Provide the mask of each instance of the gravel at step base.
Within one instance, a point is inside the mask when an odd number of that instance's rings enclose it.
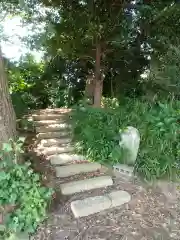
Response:
[[[101,164],[97,163],[84,163],[82,164],[73,164],[65,166],[55,167],[56,175],[58,177],[64,178],[67,177],[78,174],[82,173],[86,173],[95,171],[101,169]]]
[[[92,178],[97,177],[103,176],[107,175],[105,173],[100,171],[101,170],[99,170],[95,171],[86,173],[82,173],[70,176],[67,178],[68,177],[62,178],[56,178],[56,184],[58,187],[59,189],[60,184],[73,182],[74,181],[78,181]],[[81,164],[81,162],[78,163]],[[84,164],[84,161],[83,162]]]
[[[108,189],[99,189],[87,192],[80,193],[67,197],[61,196],[55,211],[53,211],[47,225],[46,222],[39,230],[38,236],[36,240],[42,239],[43,235],[47,239],[91,240],[99,239],[108,240],[146,240],[155,239],[154,235],[157,233],[167,233],[165,229],[161,224],[166,223],[169,219],[167,211],[164,216],[160,213],[161,209],[163,214],[164,205],[163,207],[159,194],[155,196],[150,192],[148,199],[139,190],[139,186],[129,182],[120,183],[115,186],[108,187]],[[121,190],[121,185],[128,191],[133,188],[132,200],[128,203],[117,207],[84,217],[76,219],[75,220],[71,210],[70,203],[75,200],[79,200],[88,197],[107,194],[113,191]],[[179,240],[179,238],[170,238],[168,234],[162,240]],[[179,224],[174,226],[178,228]],[[153,228],[151,224],[155,224]],[[154,203],[157,204],[155,208]],[[145,190],[142,190],[144,194]]]

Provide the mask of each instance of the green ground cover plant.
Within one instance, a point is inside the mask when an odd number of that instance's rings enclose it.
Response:
[[[53,189],[48,188],[41,186],[40,176],[36,173],[33,170],[30,166],[30,163],[19,163],[19,153],[23,153],[21,140],[15,143],[12,140],[8,143],[3,145],[1,152],[0,160],[0,213],[3,220],[0,226],[4,225],[0,232],[0,239],[7,239],[13,234],[18,234],[24,232],[29,233],[33,233],[41,222],[46,218],[48,205],[52,198],[53,193]]]

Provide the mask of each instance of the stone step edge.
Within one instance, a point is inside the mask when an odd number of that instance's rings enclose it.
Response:
[[[68,132],[47,132],[45,133],[38,133],[36,137],[38,137],[36,138],[40,140],[45,139],[49,139],[54,137],[55,138],[67,137],[72,133]]]
[[[32,121],[34,122],[34,126],[37,127],[42,127],[45,126],[43,127],[55,124],[65,125],[69,125],[71,124],[67,124],[64,120],[62,121],[61,119],[58,119],[54,120],[42,120]]]
[[[58,114],[44,114],[36,115],[32,115],[32,117],[34,121],[49,120],[60,120],[58,119],[63,120],[65,121],[68,117],[68,115],[65,115],[60,113]]]
[[[58,112],[54,113],[50,112],[49,113],[47,112],[43,112],[45,113],[42,112],[40,113],[33,113],[32,115],[33,119],[35,117],[36,118],[37,117],[41,117],[39,118],[47,116],[51,117],[55,117],[53,118],[58,117],[67,116],[68,115],[68,111],[67,113]]]
[[[96,171],[101,169],[101,164],[97,163],[81,163],[79,164],[72,164],[65,166],[63,166],[55,167],[56,175],[56,177],[64,178],[76,175],[78,174],[91,172]]]
[[[54,114],[60,114],[58,113],[62,114],[66,114],[71,113],[72,109],[66,108],[45,108],[47,109],[42,109],[33,111],[32,115],[33,114],[34,115],[45,114],[49,113],[52,114],[56,113]]]
[[[87,159],[84,156],[76,154],[71,154],[61,153],[63,154],[58,154],[50,156],[48,158],[50,161],[52,165],[64,165],[70,163],[72,163],[78,161],[84,161]]]
[[[113,181],[111,177],[109,176],[98,176],[100,177],[95,177],[93,178],[76,181],[71,182],[67,183],[60,184],[61,193],[64,195],[70,195],[76,193],[82,192],[94,189],[105,187],[113,185]]]
[[[123,204],[127,203],[131,200],[131,196],[128,192],[119,190],[121,191],[114,191],[108,194],[99,196],[84,198],[86,199],[73,201],[71,203],[71,209],[73,213],[75,218],[85,217],[99,212],[123,205]]]
[[[72,143],[72,139],[70,138],[50,138],[48,139],[41,139],[38,144],[39,146],[46,147],[61,146],[61,145],[70,144]]]
[[[57,123],[56,125],[55,123],[53,127],[53,124],[51,125],[37,127],[35,128],[37,133],[41,133],[54,132],[65,131],[69,130],[68,131],[70,130],[70,126],[60,127],[62,126],[57,126]]]
[[[64,147],[52,147],[46,148],[48,147],[44,148],[37,148],[37,151],[41,152],[42,154],[48,156],[46,157],[53,156],[56,154],[71,153],[74,151],[74,147],[70,146],[66,146]]]
[[[51,150],[55,150],[59,148],[59,149],[64,148],[73,147],[74,149],[74,145],[72,144],[70,143],[72,142],[66,142],[68,143],[64,142],[66,143],[59,143],[58,145],[56,144],[49,146],[45,146],[40,143],[37,145],[37,149],[41,151]]]

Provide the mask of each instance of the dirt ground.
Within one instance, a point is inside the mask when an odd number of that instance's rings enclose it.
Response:
[[[103,240],[171,240],[180,240],[180,191],[177,186],[173,185],[160,184],[160,187],[150,187],[137,181],[127,181],[119,178],[115,180],[115,185],[104,189],[98,189],[84,193],[79,193],[69,197],[64,197],[58,194],[58,187],[60,183],[58,179],[56,179],[51,168],[48,163],[41,158],[42,161],[38,164],[41,171],[44,167],[45,176],[49,176],[45,180],[48,185],[57,187],[57,197],[51,208],[48,218],[39,228],[36,234],[30,238],[33,240],[96,240],[94,239]],[[100,195],[117,189],[126,190],[131,194],[132,199],[128,204],[86,217],[78,219],[74,218],[70,209],[70,205],[71,201],[84,198],[90,196]],[[96,171],[96,175],[101,174]],[[82,174],[81,179],[85,177]],[[170,189],[171,194],[168,193]]]

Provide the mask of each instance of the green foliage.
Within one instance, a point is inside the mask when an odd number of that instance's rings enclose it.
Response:
[[[150,75],[148,80],[149,88],[151,87],[153,89],[158,89],[159,93],[166,95],[169,93],[173,94],[178,97],[179,95],[180,97],[180,83],[179,79],[180,63],[180,46],[170,45],[169,44],[169,49],[165,53],[160,55],[158,53],[155,60],[154,58],[151,64],[150,73]]]
[[[44,69],[44,65],[43,62],[38,63],[35,60],[32,55],[26,55],[26,56],[21,59],[20,59],[18,63],[13,63],[9,62],[8,65],[8,73],[10,89],[11,96],[14,108],[17,116],[19,117],[26,113],[31,109],[42,108],[44,104],[46,108],[48,100],[48,84],[43,78]]]
[[[51,199],[52,198],[53,190],[41,186],[40,180],[40,176],[33,171],[30,167],[30,163],[21,164],[17,163],[17,153],[22,153],[22,141],[18,139],[17,143],[11,142],[3,145],[1,152],[0,171],[0,212],[4,215],[3,223],[5,226],[5,230],[1,234],[2,238],[9,236],[13,233],[26,232],[31,233],[35,231],[39,223],[46,218],[46,210]]]
[[[3,143],[2,147],[2,151],[0,153],[0,159],[4,160],[9,163],[11,163],[11,162],[15,164],[18,162],[19,155],[24,152],[22,148],[24,142],[24,138],[23,137],[18,139],[17,140],[17,141],[12,140],[14,139],[10,139],[8,143]]]
[[[110,108],[115,109],[119,107],[119,102],[117,98],[108,98],[102,97],[101,103],[102,101],[102,106],[105,108]]]
[[[96,109],[85,107],[77,108],[73,116],[75,139],[77,142],[77,151],[86,155],[88,159],[95,161],[103,162],[105,164],[113,164],[121,161],[123,153],[118,144],[116,137],[120,129],[123,129],[128,126],[134,126],[140,131],[141,143],[138,158],[136,164],[136,169],[146,180],[153,180],[157,178],[161,178],[168,175],[171,179],[177,168],[176,168],[180,156],[178,151],[179,147],[179,133],[178,135],[179,127],[179,117],[180,101],[174,102],[159,103],[151,105],[147,103],[136,100],[126,100],[125,104],[120,104],[119,108],[113,109]]]
[[[26,115],[24,115],[23,118],[17,120],[17,125],[16,123],[17,127],[17,130],[21,131],[34,132],[35,132],[35,126],[33,121],[32,118]]]
[[[158,106],[153,106],[145,115],[145,116],[141,131],[141,146],[139,158],[137,164],[137,170],[141,173],[146,176],[147,179],[151,179],[160,178],[165,176],[171,178],[176,177],[177,166],[179,163],[180,156],[178,152],[179,146],[179,115],[180,103],[178,100],[177,102],[163,103],[159,103]]]
[[[86,108],[82,107],[74,114],[73,119],[75,122],[75,127],[74,132],[76,137],[78,141],[77,147],[77,151],[87,155],[88,159],[92,160],[106,163],[113,160],[110,155],[117,144],[117,141],[113,139],[119,131],[118,117],[110,112],[112,111],[106,112],[102,109],[98,110],[91,108]]]

